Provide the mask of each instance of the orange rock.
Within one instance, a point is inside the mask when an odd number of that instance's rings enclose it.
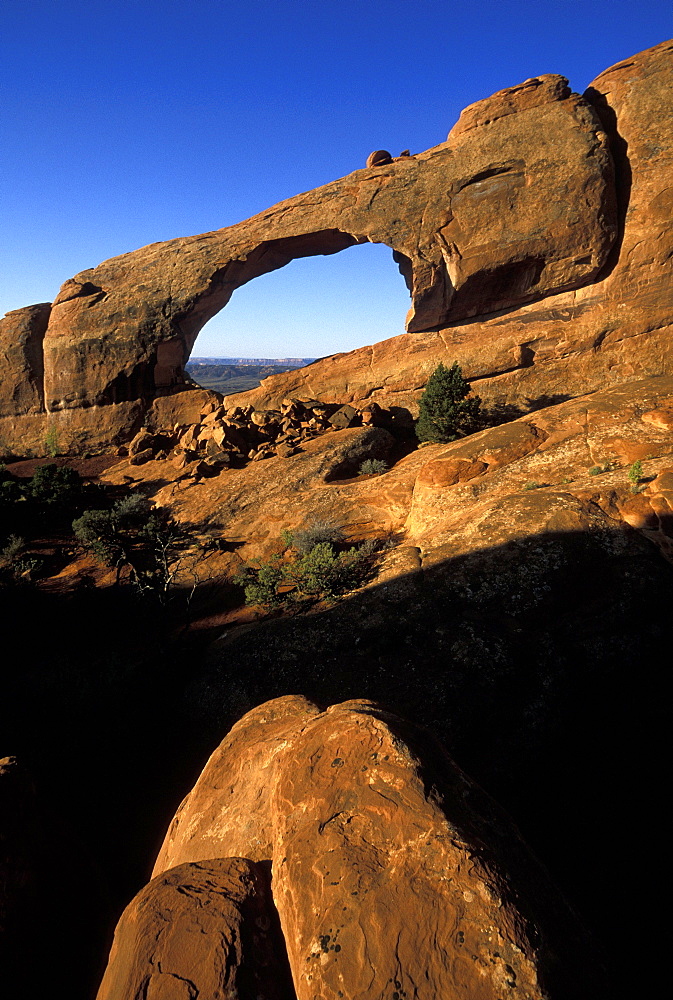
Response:
[[[44,412],[43,373],[43,342],[51,309],[48,302],[8,312],[0,321],[0,356],[3,360],[3,376],[0,393],[0,417]]]
[[[473,479],[487,470],[488,466],[485,462],[456,458],[458,459],[436,459],[428,463],[421,470],[417,479],[418,485],[445,487]]]
[[[652,508],[651,499],[642,494],[637,494],[626,499],[619,504],[619,511],[624,521],[633,527],[638,528],[657,528],[659,520],[657,515]]]
[[[367,400],[375,390],[379,402],[407,387],[416,393],[426,364],[456,357],[470,378],[488,379],[544,364],[548,357],[568,358],[567,321],[592,313],[572,328],[572,342],[586,359],[592,389],[601,383],[595,353],[606,339],[623,341],[617,302],[629,302],[628,313],[644,331],[642,312],[651,311],[642,282],[637,296],[605,298],[607,286],[593,287],[606,265],[617,234],[613,165],[606,132],[590,99],[569,93],[563,77],[540,77],[472,106],[448,142],[413,157],[400,157],[382,169],[371,167],[287,201],[245,222],[216,232],[159,243],[116,257],[67,281],[54,302],[44,340],[45,409],[57,413],[73,409],[74,415],[57,419],[72,434],[99,436],[108,422],[98,420],[94,409],[140,401],[144,410],[157,392],[171,399],[200,392],[186,386],[182,371],[200,327],[226,304],[236,287],[299,256],[333,253],[365,241],[387,243],[408,280],[412,301],[406,329],[416,334],[432,330],[433,336],[400,340],[390,372],[376,364],[348,379],[340,358],[326,360],[285,381],[279,397],[311,394],[341,403]],[[663,49],[639,56],[644,72],[629,79],[642,117],[662,105],[671,77]],[[663,161],[647,168],[648,194],[663,197],[667,175]],[[635,377],[643,363],[624,359],[613,380]],[[669,139],[663,114],[656,121],[657,140],[665,150]],[[665,289],[666,259],[663,244],[658,287]],[[565,370],[546,380],[546,392],[561,392],[549,383],[564,379]],[[457,327],[461,319],[482,316],[482,324]],[[521,389],[539,397],[544,391],[537,382]],[[335,396],[322,391],[327,379],[339,390]],[[531,311],[525,304],[540,300],[548,303]],[[505,308],[517,310],[504,317],[492,315]],[[584,297],[567,294],[576,289],[588,289]],[[638,234],[649,247],[652,233]],[[640,162],[632,159],[634,182]],[[408,405],[398,394],[392,405]],[[509,396],[506,380],[497,389]],[[387,348],[375,352],[385,362]]]
[[[250,712],[233,728],[178,811],[154,871],[160,871],[182,856],[238,850],[246,857],[272,860],[274,902],[278,910],[298,1000],[412,995],[422,1000],[459,996],[532,1000],[549,996],[576,998],[601,995],[600,981],[586,944],[556,893],[502,812],[451,763],[432,738],[367,701],[350,701],[321,712],[305,699],[290,697],[270,702]],[[223,863],[203,861],[168,870],[145,889],[123,916],[99,1000],[132,995],[140,976],[161,968],[189,979],[187,961],[208,976],[214,964],[226,965],[209,957],[208,941],[232,940],[232,926],[246,928],[239,915],[242,890],[231,880],[229,864],[237,877],[247,862],[236,859]],[[195,916],[192,898],[204,892],[213,901],[211,915]],[[228,879],[223,916],[221,877]],[[208,874],[208,884],[189,887]],[[170,911],[170,925],[158,918]]]
[[[271,856],[271,825],[270,796],[275,780],[279,754],[297,732],[319,709],[302,696],[288,696],[262,705],[245,715],[233,728],[208,761],[194,788],[180,806],[167,833],[153,870],[153,876],[183,863],[223,857],[245,857],[254,860],[268,860]]]
[[[644,422],[662,430],[673,431],[673,408],[663,407],[643,413],[641,418]]]
[[[566,78],[559,75],[549,74],[527,80],[518,86],[505,89],[485,99],[468,106],[461,114],[459,120],[450,131],[448,139],[452,140],[475,128],[489,125],[503,117],[531,109],[547,103],[567,99],[571,92]]]
[[[292,985],[277,918],[271,899],[268,875],[261,865],[239,858],[180,865],[146,885],[124,911],[117,926],[108,964],[97,996],[99,1000],[126,1000],[141,996],[151,1000],[191,1000],[194,996],[222,1000],[226,998],[282,1000],[292,996]]]

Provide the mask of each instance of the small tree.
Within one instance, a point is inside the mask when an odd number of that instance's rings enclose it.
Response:
[[[54,463],[50,463],[38,467],[24,490],[26,495],[39,503],[55,503],[66,504],[72,502],[81,492],[82,487],[80,475],[73,469],[66,466],[59,467]]]
[[[118,501],[111,510],[89,510],[73,522],[73,530],[78,540],[102,562],[117,569],[118,580],[123,567],[128,567],[132,582],[139,592],[152,592],[164,601],[175,578],[178,552],[183,533],[166,508],[154,507],[148,499],[137,494]]]
[[[481,402],[481,398],[475,395],[470,396],[471,388],[469,384],[463,377],[459,364],[455,361],[449,370],[441,362],[429,378],[424,392],[419,401],[419,417],[416,423],[416,434],[419,441],[442,442],[452,441],[476,429]]]

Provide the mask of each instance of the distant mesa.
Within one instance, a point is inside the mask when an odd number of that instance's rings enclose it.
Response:
[[[185,366],[185,372],[202,388],[228,395],[251,390],[259,386],[262,380],[271,376],[293,371],[312,363],[315,359],[290,358],[286,359],[260,359],[240,358],[224,359],[192,358]]]
[[[0,323],[0,342],[5,374],[0,401],[0,439],[20,451],[43,451],[46,431],[53,428],[63,446],[77,451],[130,440],[159,396],[189,396],[194,387],[184,372],[199,331],[226,305],[236,288],[301,256],[330,255],[364,242],[387,244],[411,295],[405,334],[380,344],[314,362],[305,375],[285,373],[254,390],[269,408],[291,393],[352,405],[368,400],[413,411],[421,389],[440,360],[456,361],[489,406],[512,406],[547,395],[588,393],[613,384],[671,371],[670,325],[673,308],[673,234],[670,227],[673,156],[673,42],[665,42],[601,73],[581,97],[555,73],[534,77],[467,107],[444,142],[424,152],[392,158],[386,149],[373,151],[364,169],[283,202],[243,222],[218,231],[161,242],[113,258],[66,281],[53,302],[11,311]],[[300,365],[308,359],[235,359],[217,363]]]
[[[192,356],[189,360],[189,365],[248,365],[281,366],[288,367],[301,367],[310,364],[317,359],[313,358],[250,358],[246,357],[232,358],[206,357],[196,357]]]

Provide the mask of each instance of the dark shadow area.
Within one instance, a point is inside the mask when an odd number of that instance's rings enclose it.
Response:
[[[628,154],[628,144],[618,131],[616,114],[604,94],[590,86],[582,96],[592,105],[604,129],[609,141],[615,172],[616,205],[617,211],[617,235],[607,260],[596,279],[603,280],[613,271],[619,259],[624,235],[626,214],[629,206],[632,183],[632,171]]]
[[[669,660],[673,569],[636,531],[613,531],[541,535],[440,563],[311,613],[267,620],[203,651],[203,636],[181,632],[175,611],[140,603],[130,589],[82,590],[70,595],[46,594],[29,587],[3,590],[6,650],[0,723],[4,754],[15,754],[32,774],[39,790],[43,837],[49,846],[67,826],[72,846],[84,841],[88,850],[67,860],[55,850],[34,889],[29,916],[18,917],[4,982],[17,978],[34,950],[36,915],[48,911],[44,899],[56,899],[58,917],[40,937],[40,966],[19,992],[27,1000],[48,995],[51,983],[66,976],[73,1000],[93,996],[118,914],[146,880],[172,814],[232,722],[257,703],[282,694],[302,693],[324,705],[356,697],[372,698],[433,732],[460,766],[504,806],[602,949],[618,983],[648,991],[651,963],[644,969],[641,950],[624,943],[626,915],[653,912],[660,891],[656,880],[636,874],[663,850],[663,795],[651,793],[662,781],[664,715],[663,682]],[[647,948],[659,955],[664,943],[650,923]],[[72,933],[85,908],[87,935]],[[648,855],[638,860],[640,843]]]
[[[527,398],[526,403],[526,412],[531,412],[564,402],[575,397],[570,394],[559,393],[555,394],[544,394],[535,398]]]

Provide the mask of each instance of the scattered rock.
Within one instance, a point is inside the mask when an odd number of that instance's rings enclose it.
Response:
[[[145,448],[129,456],[129,465],[140,466],[154,459],[154,452],[152,448]]]
[[[353,407],[347,404],[335,412],[329,419],[330,424],[337,429],[342,429],[354,426],[358,421],[358,411]]]
[[[391,154],[385,150],[376,150],[367,156],[366,167],[368,168],[390,164],[393,162]]]

